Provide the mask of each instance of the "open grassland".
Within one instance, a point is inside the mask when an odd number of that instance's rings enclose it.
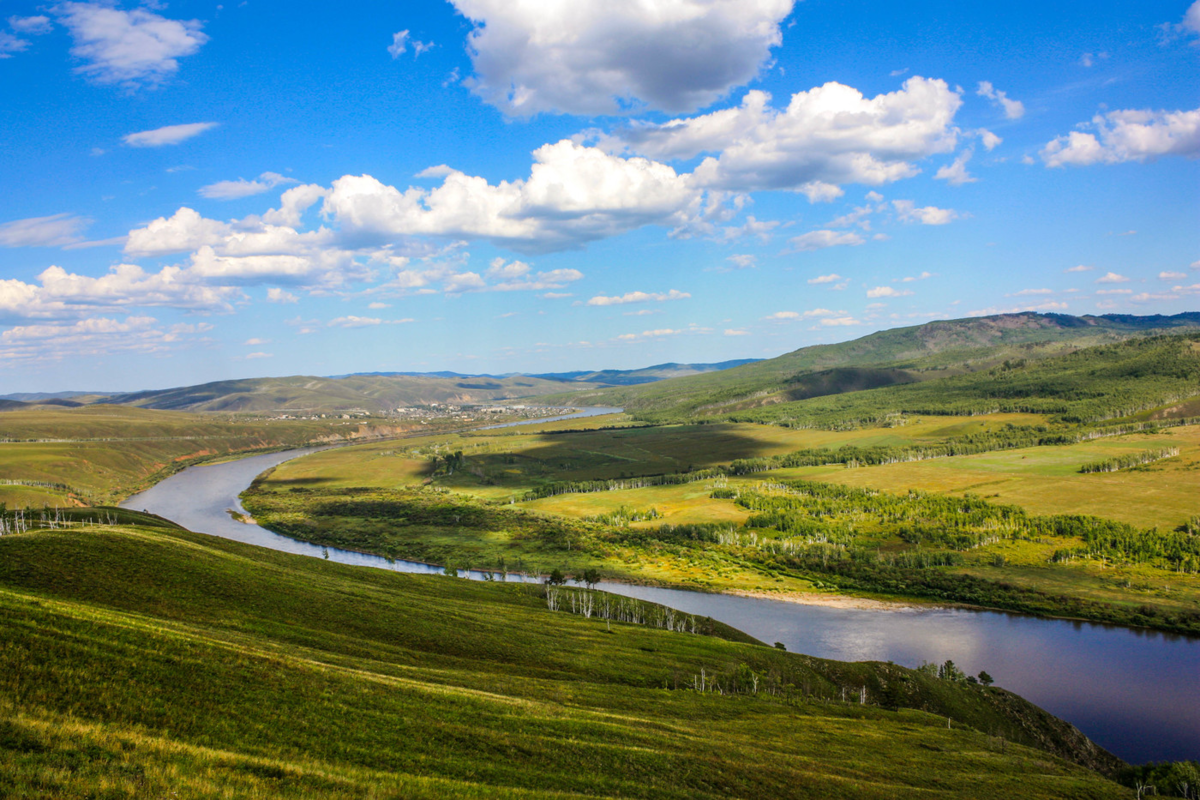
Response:
[[[1000,431],[1011,425],[1034,426],[1045,421],[1039,415],[997,414],[978,417],[918,417],[898,427],[874,427],[842,432],[735,423],[645,427],[608,427],[620,424],[620,417],[605,417],[451,435],[436,435],[363,445],[318,454],[289,464],[279,478],[316,487],[369,487],[388,488],[419,483],[430,477],[435,469],[434,458],[460,451],[467,457],[467,468],[439,478],[439,484],[481,496],[503,499],[544,483],[568,480],[616,479],[631,475],[672,473],[727,464],[736,460],[782,455],[806,448],[836,449],[845,445],[864,447],[900,447]],[[589,422],[600,430],[574,426]]]
[[[0,502],[14,508],[113,502],[135,492],[184,467],[209,460],[274,449],[298,447],[313,442],[327,442],[399,433],[402,429],[397,426],[339,421],[252,421],[115,406],[87,406],[82,408],[21,410],[0,413]]]
[[[843,432],[738,424],[721,424],[560,433],[492,432],[352,447],[289,462],[265,477],[244,500],[263,524],[303,540],[431,563],[534,571],[600,569],[610,577],[719,591],[767,591],[798,597],[829,591],[972,604],[1190,631],[1200,623],[1200,585],[1193,537],[1173,532],[1200,512],[1200,427],[1190,426],[1079,442],[856,468],[840,464],[727,474],[698,472],[669,485],[651,485],[630,476],[683,473],[797,451],[837,454],[840,448],[915,448],[1038,427],[1043,420],[1029,415],[1006,414],[975,417],[919,417],[891,427],[869,427]],[[861,506],[832,516],[800,503],[784,515],[755,520],[755,510],[735,499],[796,478],[886,493],[853,501]],[[883,509],[887,495],[902,497],[909,492],[986,500],[1000,515],[948,537],[961,523],[953,508],[912,507],[894,518]],[[1117,473],[1080,474],[1084,463],[1169,447],[1180,455]],[[1103,518],[1131,524],[1118,544],[1106,537]],[[1012,529],[1002,508],[1009,502],[1031,517]],[[1063,513],[1090,514],[1096,522],[1041,523]],[[1157,525],[1153,547],[1138,543],[1139,529]],[[463,453],[451,472],[446,458]]]
[[[728,628],[708,637],[585,618],[547,610],[542,588],[395,574],[286,555],[164,527],[148,525],[34,532],[0,538],[0,793],[7,797],[622,797],[817,797],[1114,798],[1133,794],[1081,765],[1112,771],[1120,764],[1064,724],[1002,690],[943,680],[889,664],[826,662],[755,644]],[[690,688],[703,669],[710,692]],[[867,704],[842,699],[866,689]]]
[[[846,469],[843,465],[778,470],[773,476],[810,479],[891,491],[915,490],[954,494],[973,493],[999,502],[1019,505],[1036,514],[1070,513],[1095,515],[1141,526],[1157,526],[1165,530],[1176,528],[1200,512],[1200,426],[1187,426],[1154,432],[1095,440],[1072,445],[1036,447],[938,459]],[[1179,455],[1151,464],[1110,473],[1080,474],[1080,467],[1092,461],[1168,447],[1179,449]]]

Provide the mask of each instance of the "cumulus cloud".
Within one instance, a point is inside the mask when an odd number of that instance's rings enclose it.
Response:
[[[631,292],[618,296],[595,296],[588,300],[586,306],[606,306],[648,302],[661,302],[675,300],[687,299],[692,296],[688,293],[672,289],[668,292],[662,293],[648,293],[640,291]]]
[[[1170,271],[1163,271],[1158,274],[1158,278],[1161,280],[1175,280],[1184,279],[1188,276],[1185,273]]]
[[[1111,284],[1128,282],[1130,279],[1124,276],[1110,271],[1100,278],[1096,279],[1095,283]]]
[[[82,239],[81,232],[92,223],[90,219],[72,214],[63,213],[49,216],[23,219],[0,224],[0,247],[59,247],[78,242]]]
[[[841,316],[843,317],[826,318],[821,320],[820,323],[823,326],[848,326],[861,325],[862,322],[850,316]]]
[[[986,129],[979,129],[977,132],[986,150],[990,152],[1003,142],[1002,138]]]
[[[922,207],[916,207],[913,200],[896,200],[891,202],[900,221],[908,223],[920,223],[926,225],[943,225],[960,218],[962,215],[958,212],[951,209],[944,209],[932,206]]]
[[[724,336],[741,336],[750,335],[749,332],[744,329],[724,329]]]
[[[836,283],[842,280],[842,276],[832,272],[831,274],[818,276],[807,280],[807,283],[811,285],[816,285]]]
[[[243,296],[236,287],[206,285],[180,267],[166,267],[156,273],[148,273],[139,266],[130,263],[113,266],[106,275],[94,277],[70,273],[58,266],[51,266],[37,276],[37,283],[28,283],[15,279],[0,280],[0,319],[52,319],[76,317],[98,312],[104,313],[131,307],[169,307],[203,311],[228,311]]]
[[[757,266],[757,257],[751,254],[735,254],[727,257],[727,261],[734,265],[737,269],[743,269],[752,268]]]
[[[1182,33],[1187,34],[1200,35],[1200,0],[1195,0],[1186,11],[1182,21],[1175,26],[1176,30]]]
[[[935,179],[946,180],[949,185],[958,186],[978,181],[967,170],[966,165],[973,155],[973,150],[967,149],[962,152],[951,164],[942,166],[935,174]]]
[[[1096,132],[1074,131],[1050,141],[1039,153],[1047,167],[1083,166],[1099,163],[1112,164],[1133,161],[1141,162],[1163,156],[1175,155],[1195,158],[1200,155],[1200,109],[1188,111],[1119,110],[1095,116],[1088,126]]]
[[[175,145],[201,134],[217,126],[216,122],[202,122],[167,126],[151,130],[128,134],[121,139],[127,146],[136,147],[157,147],[169,145]]]
[[[24,17],[16,16],[10,16],[8,20],[10,27],[15,31],[22,34],[31,35],[40,35],[48,33],[52,30],[52,25],[51,21],[47,16],[41,15]]]
[[[1004,91],[997,90],[990,81],[981,81],[978,85],[976,95],[990,99],[994,105],[1002,108],[1007,119],[1014,120],[1023,117],[1025,110],[1023,103],[1010,99]]]
[[[798,312],[790,311],[779,311],[781,312],[776,312],[763,318],[764,320],[775,321],[795,320],[801,318],[801,316]]]
[[[785,189],[803,193],[813,202],[833,199],[841,195],[841,183],[880,185],[916,175],[919,170],[912,162],[934,154],[954,151],[958,131],[952,124],[962,98],[943,81],[912,76],[899,91],[867,98],[854,88],[833,82],[793,95],[786,109],[778,110],[769,105],[770,95],[761,91],[749,91],[739,106],[692,118],[677,119],[658,125],[635,125],[618,136],[624,146],[640,154],[659,159],[685,159],[712,152],[694,171],[698,185],[734,191]]]
[[[536,3],[501,0],[451,0],[459,12],[476,24],[467,46],[476,73],[465,82],[481,98],[510,116],[528,116],[543,112],[601,115],[651,108],[675,113],[705,107],[755,77],[775,46],[781,42],[780,22],[789,14],[795,0],[551,0]]]
[[[1079,273],[1083,272],[1092,271],[1095,267],[1084,265],[1077,265],[1073,267],[1068,268],[1063,272],[1070,273]]]
[[[267,192],[280,185],[294,183],[298,181],[273,172],[263,172],[257,180],[249,181],[243,179],[220,181],[200,188],[198,192],[201,196],[211,199],[230,200],[243,198]]]
[[[884,297],[899,297],[912,295],[914,293],[909,290],[899,290],[890,286],[877,286],[867,291],[867,297],[873,299]]]
[[[291,303],[297,303],[299,298],[295,294],[278,287],[270,287],[267,292],[267,301],[273,303],[278,303],[282,304]]]
[[[654,330],[646,330],[639,334],[632,333],[620,335],[614,338],[618,341],[624,341],[629,342],[649,338],[659,338],[678,335],[685,333],[685,330],[675,329],[656,329]]]
[[[125,253],[134,256],[156,256],[195,250],[202,246],[218,244],[232,233],[232,227],[226,223],[204,218],[197,211],[183,206],[169,218],[161,217],[140,228],[131,230],[125,246]]]
[[[864,243],[865,239],[857,233],[849,232],[838,232],[830,230],[816,230],[789,239],[789,252],[808,252],[836,246],[856,246]]]
[[[322,214],[339,224],[343,232],[362,241],[385,241],[397,236],[430,235],[463,239],[483,239],[524,252],[540,252],[573,247],[650,224],[686,226],[701,213],[702,194],[694,188],[689,176],[679,175],[669,166],[642,158],[622,158],[566,140],[536,149],[529,179],[494,184],[455,170],[445,173],[441,185],[431,190],[415,187],[402,191],[368,176],[345,176],[335,181],[322,206]]]
[[[71,54],[83,62],[75,71],[100,84],[119,84],[129,89],[160,84],[179,69],[178,59],[195,54],[209,39],[201,30],[202,23],[196,20],[185,21],[168,19],[143,8],[125,11],[100,2],[66,2],[53,7],[53,11],[70,33],[74,42]]]

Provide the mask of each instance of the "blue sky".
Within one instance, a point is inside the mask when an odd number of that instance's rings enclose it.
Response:
[[[1030,309],[1076,314],[1175,313],[1200,306],[1200,2],[1008,4],[835,2],[824,0],[464,0],[415,3],[196,3],[0,2],[0,387],[5,391],[154,388],[234,377],[388,370],[551,371],[762,357],[927,320]]]

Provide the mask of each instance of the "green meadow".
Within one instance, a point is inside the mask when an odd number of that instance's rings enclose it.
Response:
[[[715,624],[706,636],[548,611],[543,587],[388,573],[278,553],[180,530],[152,519],[126,515],[122,525],[24,533],[0,540],[0,795],[13,798],[268,797],[311,798],[459,797],[842,798],[940,797],[1113,798],[1133,795],[1104,776],[1122,766],[1069,726],[1004,691],[884,664],[831,662],[783,652]]]

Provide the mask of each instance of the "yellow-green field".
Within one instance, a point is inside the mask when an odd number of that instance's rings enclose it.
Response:
[[[917,490],[958,494],[969,492],[1003,503],[1017,504],[1036,514],[1090,514],[1144,527],[1176,528],[1200,512],[1200,425],[1167,429],[1152,435],[1140,434],[1096,440],[1075,445],[1030,448],[924,461],[847,469],[841,466],[799,468],[771,473],[783,477],[803,478],[892,491]],[[1114,473],[1079,474],[1079,466],[1099,459],[1167,447],[1178,447],[1180,456]]]
[[[13,507],[113,502],[146,486],[180,467],[205,460],[280,447],[298,447],[310,442],[400,432],[395,426],[347,424],[342,421],[240,421],[187,413],[102,405],[77,408],[22,410],[0,413],[0,502]],[[43,483],[61,486],[36,486]]]

